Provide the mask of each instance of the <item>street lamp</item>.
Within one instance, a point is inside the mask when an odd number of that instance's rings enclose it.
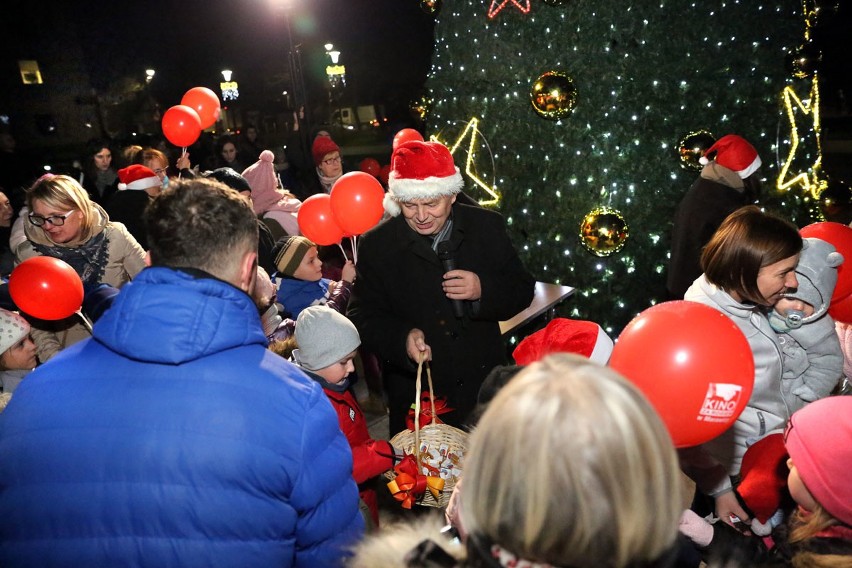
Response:
[[[149,68],[145,70],[146,76],[146,83],[150,83],[153,79],[154,76],[156,72],[153,68]]]

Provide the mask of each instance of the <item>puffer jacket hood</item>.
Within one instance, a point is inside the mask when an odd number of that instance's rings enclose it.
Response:
[[[788,314],[785,322],[788,329],[795,329],[804,324],[817,320],[827,313],[837,280],[838,274],[837,267],[844,262],[843,256],[837,252],[833,245],[821,239],[815,238],[804,238],[802,251],[795,271],[798,282],[798,287],[795,292],[786,293],[785,297],[801,300],[811,305],[814,309],[814,314],[803,318],[800,314]],[[773,312],[772,316],[773,320],[779,316]],[[773,327],[777,326],[777,322],[773,321]]]
[[[198,277],[183,271],[160,267],[151,267],[142,271],[134,280],[123,287],[112,305],[96,323],[93,330],[94,338],[121,355],[140,361],[168,364],[180,364],[239,346],[257,344],[265,347],[267,343],[256,307],[248,295],[234,286],[213,277]],[[231,322],[257,321],[257,325],[227,325]],[[160,317],[163,313],[169,313],[168,323]],[[195,290],[196,294],[187,294],[187,288]]]

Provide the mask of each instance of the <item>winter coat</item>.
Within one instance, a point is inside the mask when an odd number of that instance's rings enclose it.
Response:
[[[686,292],[685,300],[701,303],[719,310],[731,319],[743,333],[751,348],[754,357],[755,369],[754,387],[748,404],[731,428],[721,435],[699,447],[725,468],[727,474],[717,469],[712,478],[695,479],[701,489],[712,496],[729,489],[731,485],[728,475],[738,475],[742,458],[748,446],[770,432],[784,428],[791,414],[781,393],[782,358],[778,339],[760,306],[738,303],[727,293],[707,281],[702,274]]]
[[[143,220],[143,213],[152,199],[144,190],[122,190],[112,195],[104,207],[111,221],[122,223],[142,247],[147,249],[147,236]]]
[[[363,531],[349,445],[339,429],[334,412],[321,388],[294,366],[268,350],[256,308],[248,295],[231,285],[202,273],[156,267],[147,269],[123,289],[94,327],[94,338],[74,345],[37,369],[20,385],[0,421],[0,566],[307,566],[336,566]]]
[[[123,224],[111,222],[105,211],[100,206],[94,205],[99,215],[99,219],[82,242],[57,245],[48,239],[43,230],[26,222],[23,229],[27,238],[16,246],[15,252],[18,263],[41,254],[33,247],[33,243],[47,247],[74,249],[85,245],[88,240],[103,233],[105,238],[103,246],[107,247],[107,255],[103,269],[103,273],[97,282],[84,282],[85,287],[103,283],[119,288],[138,274],[145,266],[145,251]],[[40,361],[45,362],[61,350],[90,336],[88,329],[81,323],[76,315],[62,320],[52,321],[39,321],[34,323],[32,334]]]
[[[282,278],[275,274],[273,280],[278,290],[277,294],[278,302],[284,307],[284,311],[289,314],[292,319],[296,319],[303,309],[313,305],[326,305],[342,314],[346,313],[352,290],[352,284],[344,281],[333,282],[325,278],[318,281],[307,281],[286,277]]]
[[[782,390],[791,413],[818,399],[829,395],[837,385],[843,374],[843,355],[833,319],[827,312],[837,279],[837,268],[844,260],[831,244],[816,238],[805,238],[796,271],[798,286],[795,291],[785,294],[787,298],[800,300],[809,304],[815,311],[805,318],[802,313],[781,315],[776,309],[769,313],[770,324],[778,334],[784,358],[784,372],[782,378]]]
[[[331,385],[320,376],[303,368],[307,375],[321,386],[336,412],[340,429],[346,437],[352,450],[353,466],[352,477],[359,486],[359,495],[369,509],[373,518],[374,527],[379,525],[378,503],[376,492],[367,482],[393,468],[394,464],[394,449],[387,440],[374,440],[370,435],[366,419],[348,383],[342,388],[336,385]]]
[[[667,288],[672,299],[682,299],[687,289],[702,273],[700,259],[702,250],[725,218],[736,209],[748,204],[748,199],[743,190],[743,182],[736,173],[712,161],[704,167],[699,177],[684,196],[677,208],[672,229],[670,262],[667,279]]]
[[[358,329],[364,346],[381,358],[389,404],[391,434],[405,429],[405,417],[415,398],[416,365],[407,356],[406,339],[413,328],[421,329],[432,352],[431,368],[436,395],[447,397],[447,405],[457,410],[441,416],[449,425],[460,426],[475,405],[479,388],[486,375],[496,366],[507,363],[507,349],[500,332],[499,321],[508,319],[529,306],[533,296],[535,281],[524,267],[510,240],[502,216],[486,209],[455,203],[452,207],[453,226],[449,241],[458,268],[476,273],[481,282],[481,297],[477,302],[465,301],[465,317],[455,318],[451,302],[443,292],[442,283],[446,271],[427,237],[421,236],[408,226],[403,216],[393,217],[364,234],[359,241],[357,277],[348,314]]]

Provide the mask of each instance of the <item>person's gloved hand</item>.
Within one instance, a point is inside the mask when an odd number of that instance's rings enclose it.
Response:
[[[701,548],[706,548],[711,543],[714,532],[711,524],[692,510],[687,509],[682,514],[679,523],[679,532],[691,540],[696,545]]]

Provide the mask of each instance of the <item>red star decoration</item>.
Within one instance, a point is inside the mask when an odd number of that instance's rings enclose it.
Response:
[[[491,19],[495,18],[503,9],[509,2],[519,9],[522,13],[527,14],[530,10],[530,0],[492,0],[488,12],[487,17]]]

